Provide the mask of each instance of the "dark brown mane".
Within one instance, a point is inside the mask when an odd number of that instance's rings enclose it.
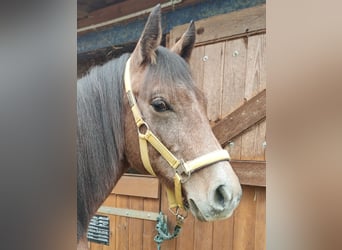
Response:
[[[128,59],[129,55],[125,54],[119,58],[110,61],[102,66],[95,67],[85,76],[77,81],[77,113],[78,119],[77,142],[77,149],[78,159],[77,166],[78,170],[77,191],[77,197],[78,239],[86,232],[89,221],[91,217],[96,211],[98,207],[106,198],[123,171],[123,166],[121,167],[124,155],[123,104],[122,100],[123,92],[123,75],[125,64]]]

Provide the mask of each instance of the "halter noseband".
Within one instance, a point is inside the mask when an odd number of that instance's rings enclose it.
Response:
[[[125,89],[138,131],[140,152],[141,158],[145,169],[152,175],[156,176],[155,172],[154,172],[149,159],[147,142],[149,142],[160,154],[175,171],[174,182],[174,190],[167,188],[167,193],[170,209],[175,208],[178,216],[178,209],[180,208],[184,209],[181,184],[186,182],[190,177],[191,173],[202,168],[217,162],[230,160],[230,156],[226,150],[219,150],[206,154],[187,162],[180,160],[172,154],[160,140],[153,134],[148,125],[144,120],[138,107],[131,87],[130,70],[130,57],[126,64],[124,77]]]

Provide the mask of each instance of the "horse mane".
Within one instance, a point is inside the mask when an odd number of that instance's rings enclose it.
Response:
[[[122,174],[124,169],[122,165],[124,154],[124,143],[123,108],[123,76],[126,62],[129,56],[128,54],[124,54],[120,58],[112,60],[103,65],[92,68],[90,72],[82,78],[77,81],[77,114],[78,118],[77,141],[77,152],[78,156],[77,167],[78,172],[77,189],[77,220],[78,226],[77,240],[86,232],[89,221],[98,208],[109,194],[115,184]]]

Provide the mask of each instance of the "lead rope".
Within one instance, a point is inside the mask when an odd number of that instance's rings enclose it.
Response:
[[[177,220],[177,223],[172,234],[168,231],[168,228],[166,216],[161,212],[160,212],[158,218],[157,216],[157,221],[155,229],[157,230],[157,234],[154,238],[154,240],[157,244],[157,250],[161,250],[161,244],[166,240],[170,240],[175,238],[179,235],[184,218],[183,216],[179,215],[176,216]]]

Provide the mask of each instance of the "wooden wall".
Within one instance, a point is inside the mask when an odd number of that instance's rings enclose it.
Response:
[[[260,6],[227,15],[222,15],[196,22],[198,33],[197,42],[190,63],[196,83],[204,92],[208,100],[208,116],[213,126],[235,110],[243,105],[266,88],[266,48],[265,5]],[[230,219],[209,223],[198,222],[191,214],[186,220],[181,235],[176,239],[163,243],[162,250],[261,250],[266,249],[266,190],[265,175],[262,182],[256,186],[252,186],[248,183],[243,183],[243,196],[240,204]],[[105,246],[94,243],[90,244],[92,250],[109,249],[113,250],[156,249],[153,238],[156,233],[154,227],[156,222],[117,216],[110,216],[111,230],[110,246]],[[260,162],[265,163],[266,120],[264,119],[241,132],[241,133],[233,138],[224,146],[229,152],[233,160],[244,162]],[[106,201],[104,205],[116,207],[158,212],[162,211],[168,216],[170,223],[174,226],[174,217],[168,211],[168,206],[164,187],[161,188],[158,198],[144,197],[113,193]],[[169,47],[173,44],[186,28],[186,26],[179,26],[172,30],[169,37]],[[252,169],[243,173],[253,179],[254,173]]]

